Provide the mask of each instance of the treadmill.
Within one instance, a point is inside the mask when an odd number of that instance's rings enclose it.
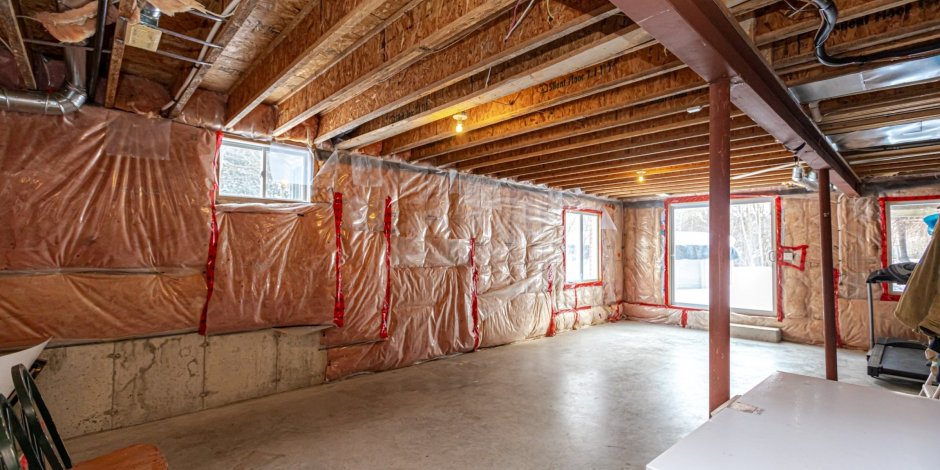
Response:
[[[900,263],[872,272],[867,279],[868,295],[870,349],[868,355],[868,364],[867,369],[868,375],[877,378],[885,376],[919,381],[922,383],[926,381],[930,372],[925,355],[926,345],[918,341],[895,338],[876,338],[874,330],[874,309],[872,289],[874,285],[885,282],[897,283],[903,285],[907,283],[917,263]]]

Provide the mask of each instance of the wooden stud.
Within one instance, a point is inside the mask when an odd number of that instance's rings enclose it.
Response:
[[[526,19],[507,40],[503,40],[513,18],[508,13],[480,28],[455,44],[413,65],[323,115],[320,142],[358,128],[357,132],[337,146],[342,149],[357,148],[443,117],[447,117],[473,105],[454,103],[455,97],[478,104],[501,98],[524,88],[574,70],[589,66],[623,53],[635,43],[629,36],[644,36],[643,42],[651,40],[634,26],[632,32],[624,33],[621,28],[630,22],[621,16],[610,18],[617,12],[607,0],[590,0],[576,6],[560,3],[551,6],[553,21],[546,21],[545,3],[537,3]],[[510,76],[526,62],[538,63],[541,67],[538,73],[532,75],[528,69]],[[578,43],[585,43],[576,54],[564,54]],[[563,37],[567,39],[561,47],[548,44]],[[584,29],[590,30],[576,34],[571,34]],[[464,80],[476,74],[474,80]]]
[[[335,64],[354,45],[379,32],[376,27],[384,26],[387,19],[395,15],[408,4],[410,0],[366,0],[362,2],[351,2],[343,0],[324,0],[320,2],[309,2],[303,14],[303,18],[290,29],[282,33],[276,44],[268,54],[262,54],[258,59],[229,92],[228,113],[225,126],[231,127],[279,89],[295,85],[296,78],[301,72],[325,69]]]
[[[18,12],[15,4],[15,0],[0,0],[0,31],[6,39],[6,42],[9,47],[14,59],[18,73],[25,87],[31,90],[38,88],[31,64],[29,52],[23,40],[22,32],[17,18]]]
[[[211,65],[199,66],[189,83],[179,83],[184,88],[174,87],[180,90],[179,97],[174,105],[167,113],[167,117],[174,118],[180,115],[188,102],[200,85],[213,64],[221,55],[224,48],[240,29],[259,0],[240,0],[239,4],[220,29],[213,42],[223,47],[221,48],[210,48],[203,61]]]
[[[111,49],[104,105],[107,108],[114,108],[117,93],[126,45],[125,42],[128,30],[128,26],[126,21],[120,18],[130,18],[136,6],[136,0],[121,0],[119,7],[119,18],[116,24],[114,38]]]
[[[446,0],[425,0],[386,28],[383,34],[374,36],[322,74],[281,102],[275,134],[280,134],[313,115],[329,110],[401,72],[414,63],[439,51],[459,40],[486,20],[501,12],[512,4],[513,0],[469,0],[465,2],[454,2]]]

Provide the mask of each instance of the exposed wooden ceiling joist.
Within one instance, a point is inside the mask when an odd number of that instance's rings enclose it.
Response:
[[[723,78],[732,78],[732,102],[814,168],[831,168],[833,183],[845,194],[858,195],[859,179],[838,152],[834,151],[820,131],[790,95],[778,77],[767,64],[723,6],[714,1],[676,0],[611,0],[624,12],[681,59],[707,81]]]
[[[120,0],[119,9],[119,20],[116,23],[108,70],[108,76],[105,94],[105,99],[104,104],[106,108],[113,108],[115,104],[126,47],[125,40],[128,32],[127,21],[120,19],[121,18],[130,18],[136,4],[135,0]]]
[[[329,110],[364,92],[373,86],[392,77],[418,61],[446,48],[509,7],[513,0],[469,0],[465,2],[454,2],[446,0],[425,0],[407,12],[383,30],[382,34],[375,35],[323,73],[298,90],[279,104],[279,115],[274,135],[279,135],[313,115]]]
[[[231,127],[280,88],[292,80],[305,68],[313,70],[326,69],[335,64],[351,48],[378,32],[376,28],[385,25],[387,20],[393,18],[413,0],[368,0],[357,2],[342,0],[324,0],[317,2],[310,2],[304,17],[282,36],[269,54],[261,56],[230,91],[225,127]]]
[[[203,61],[209,64],[196,68],[192,78],[187,81],[188,74],[183,74],[172,92],[176,95],[174,106],[167,113],[168,117],[174,118],[180,115],[192,96],[198,88],[215,62],[221,55],[224,49],[239,30],[245,25],[245,21],[259,0],[240,0],[238,5],[219,30],[218,34],[213,38],[213,42],[222,47],[216,48],[209,48]]]
[[[15,4],[15,0],[0,0],[0,32],[7,42],[5,42],[13,56],[19,76],[25,87],[32,90],[37,88],[36,80],[31,65],[29,52],[23,40],[23,35],[19,23],[18,16],[18,10]]]
[[[345,149],[367,145],[406,129],[461,111],[472,105],[453,103],[455,97],[480,103],[497,99],[524,87],[610,58],[619,54],[632,43],[631,38],[616,34],[628,21],[621,15],[611,18],[619,12],[608,2],[601,0],[581,0],[576,2],[547,4],[540,1],[506,40],[512,16],[508,13],[485,25],[457,43],[417,63],[386,81],[379,83],[335,109],[323,114],[319,143],[361,126],[366,127],[338,147]],[[508,82],[525,79],[527,75],[505,78],[515,67],[496,67],[510,60],[514,64],[528,60],[537,61],[543,65],[539,75],[527,77],[528,84],[519,83],[513,87]],[[579,43],[586,44],[579,55],[565,54],[566,50]],[[565,38],[565,48],[551,45],[560,38]],[[571,34],[589,27],[592,34]],[[546,8],[550,8],[553,20],[548,21]],[[547,62],[553,60],[559,63],[550,67]],[[476,74],[477,80],[464,80]],[[393,116],[382,116],[395,109]],[[395,124],[394,130],[386,127],[391,123]]]

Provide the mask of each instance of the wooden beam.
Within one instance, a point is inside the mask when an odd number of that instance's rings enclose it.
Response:
[[[166,114],[168,118],[175,118],[182,112],[191,97],[199,87],[211,68],[212,64],[220,57],[224,49],[235,35],[243,26],[248,17],[259,0],[240,0],[233,13],[227,19],[213,40],[215,44],[222,46],[221,48],[210,48],[203,60],[211,65],[198,67],[191,80],[187,82],[181,81],[177,89],[175,104]]]
[[[560,56],[571,47],[549,47],[547,53],[540,48],[567,35],[566,42],[581,42],[591,44],[611,35],[609,30],[617,31],[630,22],[620,15],[610,19],[617,11],[607,0],[580,0],[575,2],[554,4],[538,3],[508,40],[504,39],[514,17],[508,13],[478,29],[457,43],[410,67],[386,81],[379,83],[335,109],[323,114],[321,132],[316,141],[321,142],[361,126],[365,128],[340,144],[337,148],[348,149],[367,145],[402,131],[402,122],[415,127],[438,118],[428,119],[430,115],[449,116],[467,108],[452,103],[455,97],[472,97],[482,103],[504,96],[551,77],[544,66],[542,76],[529,77],[529,84],[519,84],[513,89],[505,85],[506,75],[517,69],[516,62],[537,61],[545,65],[550,61],[557,61],[568,68],[553,73],[561,74],[608,59],[620,53],[615,47],[595,48],[593,55],[583,54],[580,62],[573,60],[561,61],[553,56]],[[569,35],[592,25],[593,35]],[[546,7],[551,9],[553,21],[546,21]],[[481,75],[474,80],[463,80],[476,74]],[[514,62],[502,67],[496,67],[510,60]],[[386,126],[397,124],[394,132]],[[393,116],[382,116],[394,110]]]
[[[707,164],[709,148],[705,145],[693,149],[676,151],[663,154],[657,154],[652,158],[637,159],[645,161],[629,161],[613,166],[605,173],[593,176],[581,176],[574,178],[551,181],[544,181],[538,184],[549,184],[554,187],[569,188],[603,185],[636,178],[639,170],[644,170],[648,180],[661,173],[678,171],[685,165]],[[754,141],[756,142],[732,143],[732,163],[760,161],[770,159],[789,158],[791,162],[793,157],[776,145],[767,145],[766,141]],[[558,177],[562,176],[559,172]]]
[[[704,125],[708,122],[707,112],[703,112],[700,117],[686,113],[667,116],[663,118],[581,136],[568,139],[564,144],[556,143],[538,145],[519,151],[496,155],[477,160],[456,164],[457,169],[467,171],[474,171],[479,169],[513,162],[530,160],[541,156],[585,148],[589,149],[609,143],[622,143],[627,139],[631,139],[643,136]],[[586,157],[597,153],[587,149],[581,156]],[[737,117],[743,116],[743,113],[738,113]]]
[[[754,42],[757,46],[763,46],[778,40],[783,37],[789,37],[814,32],[819,28],[820,19],[813,6],[807,6],[808,14],[804,15],[805,19],[795,22],[779,12],[761,17],[757,23],[756,36]],[[841,24],[883,11],[913,3],[920,0],[840,0],[838,4],[839,8],[839,16],[838,23]]]
[[[580,157],[575,154],[564,153],[557,156],[549,155],[528,161],[522,167],[515,164],[500,167],[489,174],[499,177],[525,177],[538,179],[539,175],[552,174],[562,170],[565,177],[572,177],[577,174],[609,168],[608,163],[635,159],[636,157],[699,147],[707,144],[707,129],[698,128],[690,131],[671,135],[654,135],[627,142],[618,146],[605,146],[594,155],[586,157]],[[734,141],[759,140],[773,142],[764,131],[749,121],[734,124],[733,137]]]
[[[381,35],[374,36],[322,74],[280,103],[275,135],[281,134],[313,115],[329,110],[401,72],[414,63],[451,45],[513,4],[513,0],[468,0],[464,2],[454,2],[446,0],[425,0],[388,26]]]
[[[624,189],[620,190],[603,191],[595,193],[600,196],[624,198],[665,194],[672,195],[702,194],[707,196],[709,187],[707,172],[699,177],[689,178],[687,183],[670,185],[661,187],[654,187],[645,185],[631,184],[625,185]],[[764,189],[787,186],[788,172],[778,172],[742,180],[731,180],[731,190],[741,190],[759,188]]]
[[[815,169],[832,168],[834,182],[845,194],[858,195],[858,178],[802,109],[724,7],[715,1],[677,0],[612,0],[617,6],[681,59],[708,82],[728,77],[735,83],[732,97],[733,103]]]
[[[518,117],[544,110],[613,89],[663,76],[684,68],[682,64],[661,48],[647,48],[643,50],[626,55],[565,75],[560,72],[572,70],[572,66],[565,61],[552,64],[536,71],[524,74],[525,80],[521,85],[540,84],[519,90],[511,96],[509,104],[503,101],[492,101],[470,106],[471,102],[465,103],[468,117],[464,124],[464,132],[469,132]],[[386,141],[393,151],[402,151],[440,141],[457,135],[449,115],[435,116],[411,130],[391,137]],[[638,47],[645,43],[629,47],[633,42],[627,39],[618,39],[617,53]],[[582,54],[574,54],[576,58],[584,58]],[[553,79],[544,81],[546,75]]]
[[[130,18],[136,5],[136,0],[120,0],[118,18],[115,28],[114,38],[111,49],[104,105],[107,108],[114,108],[122,65],[126,46],[125,41],[128,29],[127,21],[120,18]]]
[[[13,56],[16,66],[18,72],[22,82],[27,89],[33,90],[37,88],[36,80],[32,68],[30,60],[29,52],[23,40],[23,37],[18,18],[18,11],[14,0],[0,0],[0,32],[2,32],[10,51]]]
[[[646,171],[644,184],[658,184],[667,185],[684,182],[689,175],[708,170],[709,166],[707,151],[702,158],[697,155],[694,159],[689,158],[680,163],[667,166],[652,168]],[[777,149],[768,153],[762,153],[747,157],[740,157],[736,152],[732,152],[732,170],[738,170],[751,172],[774,167],[783,164],[792,163],[792,157]],[[591,180],[580,184],[569,183],[551,186],[565,189],[578,188],[590,192],[620,187],[627,181],[636,181],[637,175],[634,171],[626,174],[622,174],[617,178],[613,178],[600,181]]]
[[[688,68],[660,76],[657,80],[643,81],[575,100],[555,107],[547,112],[521,116],[465,133],[458,137],[435,143],[412,152],[412,160],[418,160],[464,149],[527,133],[537,129],[570,123],[626,107],[650,103],[682,94],[702,89],[707,86]],[[391,153],[397,152],[396,143],[401,146],[410,146],[411,142],[403,140],[399,141],[397,137],[386,141],[393,148],[386,150]]]
[[[594,182],[602,182],[620,179],[626,177],[638,177],[638,171],[656,167],[656,165],[670,165],[707,157],[709,149],[707,144],[667,151],[655,149],[645,152],[638,152],[636,158],[595,165],[591,167],[571,171],[570,173],[563,171],[539,175],[531,178],[521,178],[537,184],[546,184],[563,187],[578,187]],[[735,156],[745,158],[749,156],[776,155],[784,151],[767,138],[763,138],[754,138],[733,142],[732,146]]]
[[[266,54],[262,54],[230,91],[225,127],[231,127],[278,90],[303,85],[297,81],[334,65],[350,48],[380,31],[378,27],[382,26],[408,5],[410,0],[367,0],[361,1],[324,0],[309,2],[302,13],[302,18],[290,29],[286,31],[276,40],[277,44]]]
[[[425,161],[433,165],[448,166],[461,162],[474,160],[497,155],[505,155],[509,152],[520,151],[537,145],[565,145],[582,136],[606,132],[618,132],[631,125],[640,126],[655,120],[664,119],[679,121],[686,119],[688,108],[697,104],[701,105],[707,95],[700,93],[691,93],[684,95],[638,106],[629,106],[579,120],[576,126],[554,126],[536,129],[515,138],[500,140],[452,153],[428,156],[422,156],[422,149],[416,149],[414,153],[419,155],[412,160]]]

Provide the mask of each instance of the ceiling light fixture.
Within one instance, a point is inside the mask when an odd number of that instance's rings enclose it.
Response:
[[[687,108],[687,113],[692,114],[702,111],[703,107],[702,105],[696,105],[691,107]]]
[[[637,182],[640,183],[644,183],[646,179],[645,177],[646,173],[646,171],[638,171],[637,174]]]
[[[463,123],[468,117],[466,113],[461,112],[452,116],[457,122],[455,130],[456,133],[463,133]]]

